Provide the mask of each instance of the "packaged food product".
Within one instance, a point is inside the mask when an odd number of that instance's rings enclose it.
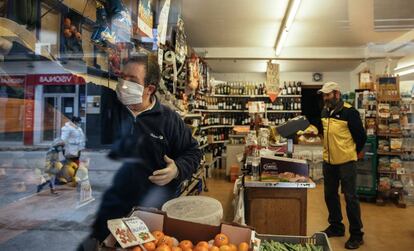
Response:
[[[388,125],[384,124],[379,124],[378,126],[378,130],[381,132],[388,132],[389,130],[389,129]]]
[[[392,151],[401,151],[402,147],[403,139],[401,138],[391,138],[390,143],[391,152]]]
[[[385,151],[389,151],[389,141],[387,140],[379,140],[378,143],[378,150]]]
[[[382,192],[386,191],[391,189],[391,179],[387,177],[381,177],[379,181],[379,183],[378,190]]]
[[[389,131],[392,133],[396,133],[400,132],[400,125],[397,123],[390,123],[389,126]]]
[[[381,170],[389,170],[390,166],[390,162],[389,157],[385,156],[384,157],[380,157],[378,161],[378,168]]]
[[[387,118],[390,117],[390,105],[386,103],[382,103],[378,104],[379,117],[383,118]]]
[[[395,170],[402,167],[402,162],[400,158],[398,157],[393,157],[390,161],[390,166],[391,170]]]

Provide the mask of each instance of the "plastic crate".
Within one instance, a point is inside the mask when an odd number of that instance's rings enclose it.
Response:
[[[262,241],[267,240],[271,240],[284,243],[295,244],[312,244],[322,246],[324,251],[331,251],[332,249],[329,242],[328,238],[326,234],[321,232],[318,232],[311,236],[292,236],[278,235],[274,235],[256,234],[256,238],[260,239]]]

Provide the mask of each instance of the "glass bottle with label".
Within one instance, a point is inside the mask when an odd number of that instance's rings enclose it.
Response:
[[[287,88],[287,95],[291,95],[292,93],[292,87],[290,81]]]

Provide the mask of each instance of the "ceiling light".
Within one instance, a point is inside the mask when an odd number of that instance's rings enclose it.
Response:
[[[398,70],[394,73],[400,76],[407,75],[413,73],[414,73],[414,66],[410,67],[403,68],[405,69],[401,71]]]
[[[282,22],[282,26],[281,24],[282,30],[280,34],[279,32],[279,36],[276,43],[276,56],[279,56],[286,40],[287,38],[288,33],[294,21],[296,15],[300,6],[301,0],[291,0],[291,1],[288,6],[287,13],[288,14],[285,14],[286,19]]]
[[[290,29],[292,24],[293,24],[294,20],[300,6],[301,0],[293,0],[293,2],[291,8],[290,8],[286,23],[285,27],[288,31]]]
[[[283,31],[281,35],[281,37],[277,45],[276,50],[276,55],[279,56],[281,52],[283,46],[287,38],[288,32],[289,31]]]

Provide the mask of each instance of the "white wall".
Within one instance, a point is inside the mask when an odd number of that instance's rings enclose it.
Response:
[[[350,76],[349,72],[322,72],[323,77],[322,81],[318,82],[314,82],[312,78],[313,72],[281,72],[280,75],[280,82],[282,83],[285,81],[302,81],[304,85],[321,85],[326,82],[331,81],[337,82],[341,86],[341,90],[344,91],[350,91],[351,89],[350,80]]]
[[[266,80],[266,73],[212,73],[211,75],[214,79],[218,80],[227,81],[244,81],[261,82],[265,82]]]

